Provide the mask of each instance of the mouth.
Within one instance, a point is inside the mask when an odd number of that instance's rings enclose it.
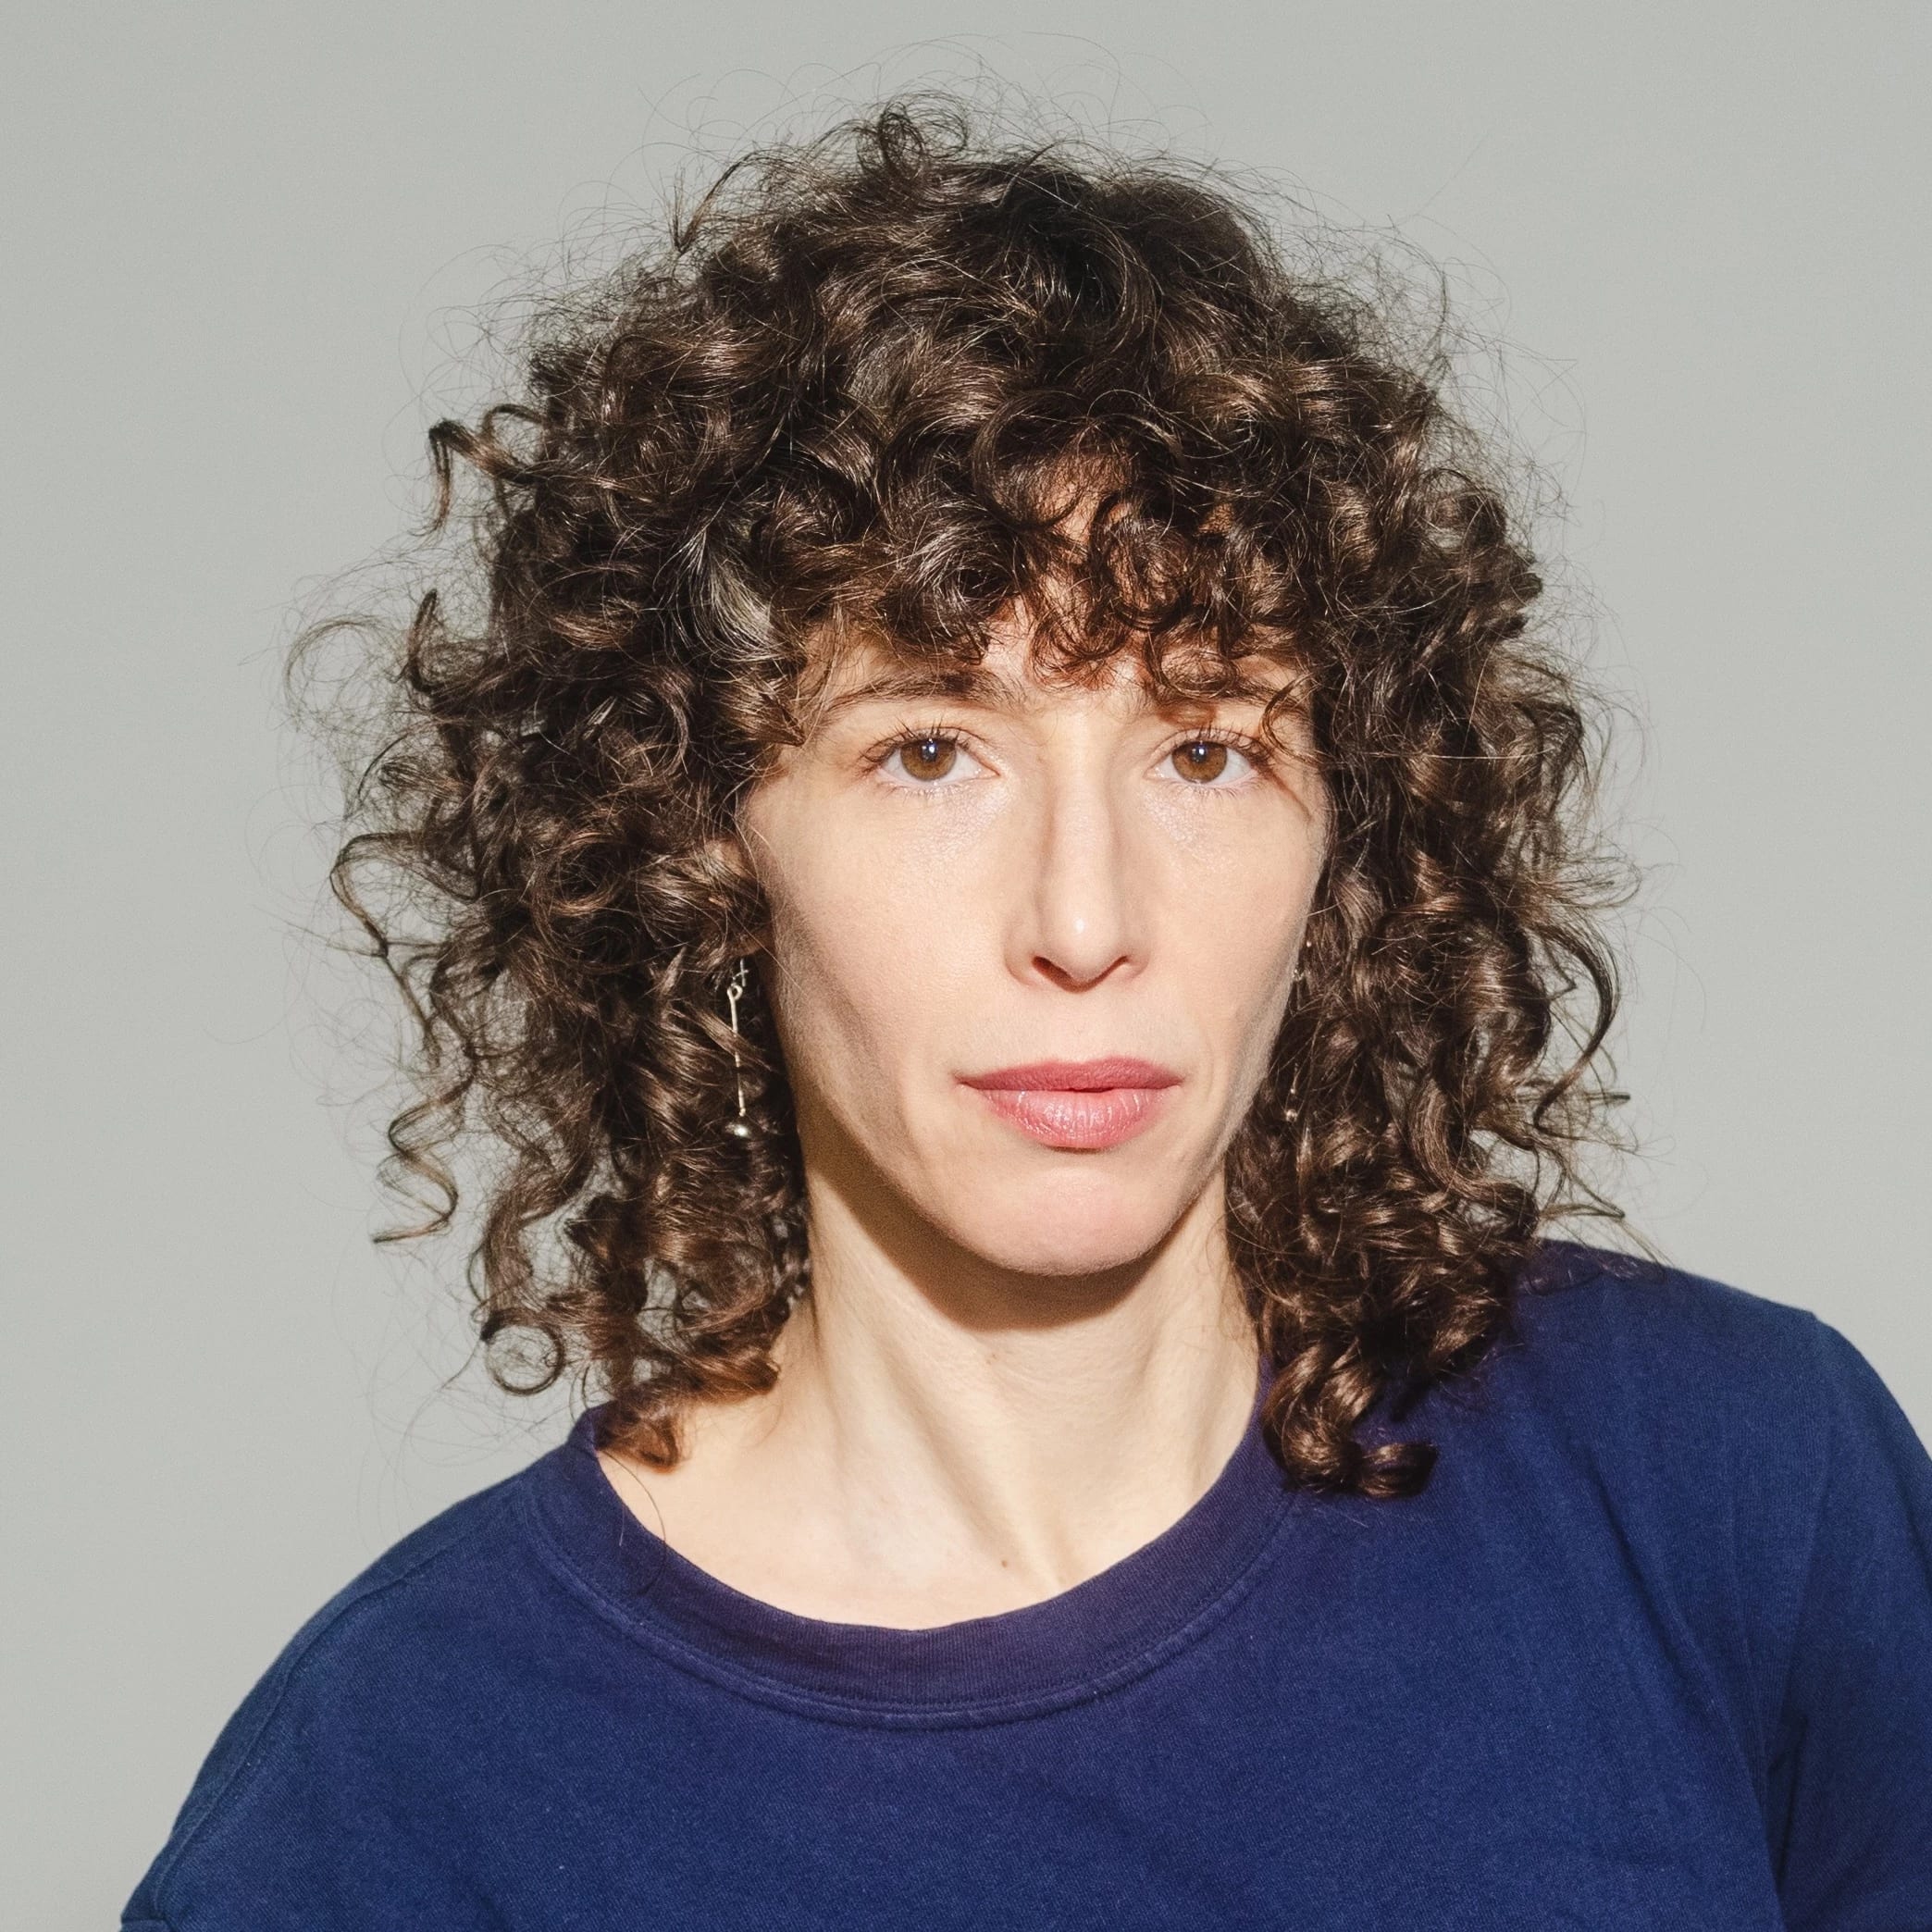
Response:
[[[1180,1074],[1145,1059],[1115,1057],[1078,1062],[1045,1061],[962,1077],[962,1084],[983,1094],[992,1110],[1020,1131],[1045,1146],[1062,1150],[1095,1151],[1120,1145],[1151,1123],[1163,1106],[1166,1093],[1180,1084]]]

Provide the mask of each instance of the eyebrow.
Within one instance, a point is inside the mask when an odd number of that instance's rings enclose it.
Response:
[[[908,666],[877,674],[861,684],[826,698],[819,712],[823,722],[857,704],[870,701],[947,699],[987,706],[1017,709],[1026,701],[1023,685],[1009,675],[977,665],[960,666]]]

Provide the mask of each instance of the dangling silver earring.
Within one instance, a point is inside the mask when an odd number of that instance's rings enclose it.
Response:
[[[1291,1083],[1285,1103],[1281,1109],[1281,1119],[1284,1124],[1292,1127],[1300,1116],[1300,1083],[1297,1079]],[[1304,937],[1296,957],[1296,976],[1298,977],[1313,935],[1312,930],[1305,928]]]
[[[749,957],[740,957],[736,965],[726,993],[733,1042],[732,1051],[737,1098],[737,1115],[725,1127],[726,1133],[740,1141],[747,1141],[752,1135],[747,1114],[737,1042],[739,1038],[738,1006],[749,984]]]

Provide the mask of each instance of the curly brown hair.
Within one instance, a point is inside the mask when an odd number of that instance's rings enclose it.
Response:
[[[1548,1216],[1613,1210],[1580,1171],[1610,1099],[1598,1070],[1617,990],[1597,921],[1611,874],[1587,834],[1598,746],[1575,663],[1526,624],[1542,588],[1502,471],[1452,406],[1442,349],[1399,352],[1385,298],[1293,269],[1264,218],[1213,171],[1061,141],[1022,146],[984,137],[959,104],[920,96],[738,162],[611,276],[550,305],[526,337],[521,394],[431,430],[439,529],[471,533],[467,576],[413,596],[379,668],[390,699],[382,749],[353,773],[333,884],[409,1002],[415,1098],[390,1121],[384,1177],[427,1209],[394,1239],[449,1226],[459,1202],[452,1150],[468,1133],[499,1149],[468,1272],[494,1374],[506,1388],[544,1388],[574,1369],[606,1400],[602,1438],[660,1466],[677,1457],[682,1411],[772,1385],[774,1340],[811,1278],[802,1170],[784,1069],[755,978],[741,1014],[749,1142],[724,1133],[737,1102],[722,991],[734,960],[759,947],[766,910],[726,834],[776,747],[797,741],[811,639],[853,625],[910,657],[974,660],[997,616],[1052,586],[1073,591],[1059,650],[1087,658],[1137,648],[1155,679],[1194,663],[1289,639],[1333,820],[1302,970],[1263,1084],[1226,1158],[1229,1244],[1273,1380],[1263,1411],[1269,1443],[1292,1480],[1377,1497],[1415,1492],[1429,1480],[1431,1444],[1357,1438],[1369,1408],[1472,1365],[1499,1333]],[[1091,521],[1069,518],[1069,477],[1090,479]]]

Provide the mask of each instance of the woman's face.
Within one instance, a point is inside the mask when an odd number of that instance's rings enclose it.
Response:
[[[792,1086],[810,1182],[836,1189],[861,1220],[933,1233],[997,1269],[1060,1276],[1117,1270],[1146,1257],[1220,1179],[1221,1159],[1262,1075],[1285,1006],[1324,852],[1325,804],[1296,725],[1261,738],[1263,703],[1289,674],[1259,656],[1244,663],[1254,695],[1169,704],[1152,699],[1133,656],[1117,658],[1094,684],[1040,680],[1016,622],[1004,629],[975,673],[921,670],[861,646],[839,654],[808,741],[787,750],[746,802],[744,843],[771,905],[770,958],[761,962]]]

